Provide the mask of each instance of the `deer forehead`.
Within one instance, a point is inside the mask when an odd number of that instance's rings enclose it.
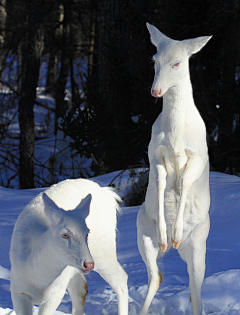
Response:
[[[62,231],[66,230],[66,229],[72,233],[74,237],[78,238],[88,234],[89,230],[86,225],[85,221],[79,218],[71,218],[70,216],[66,216],[61,223],[59,227]]]
[[[158,63],[162,65],[171,63],[180,62],[188,60],[188,56],[187,51],[181,41],[169,40],[168,41],[164,41],[160,42],[158,48],[157,47],[157,52],[153,57],[154,60]]]

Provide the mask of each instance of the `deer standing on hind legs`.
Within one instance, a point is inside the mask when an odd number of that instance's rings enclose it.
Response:
[[[177,249],[181,257],[187,264],[193,314],[202,315],[201,288],[205,272],[206,241],[209,232],[210,222],[208,213],[210,204],[209,177],[209,164],[205,125],[194,103],[189,71],[189,59],[191,55],[197,52],[207,43],[211,36],[202,37],[180,41],[173,40],[164,35],[155,27],[147,23],[147,27],[151,37],[151,41],[157,48],[157,54],[153,57],[155,64],[155,76],[152,88],[152,95],[157,98],[163,96],[163,110],[154,123],[152,129],[152,134],[148,152],[150,165],[149,181],[145,201],[140,208],[137,219],[138,245],[140,253],[147,267],[148,275],[148,292],[139,315],[145,315],[159,287],[162,277],[157,264],[158,255],[162,256],[171,246]]]

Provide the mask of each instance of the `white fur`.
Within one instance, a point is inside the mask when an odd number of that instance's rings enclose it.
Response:
[[[10,254],[11,264],[11,293],[15,311],[17,315],[32,315],[32,304],[40,304],[39,315],[51,315],[59,305],[67,288],[72,300],[72,315],[82,315],[87,291],[87,284],[82,271],[83,261],[88,262],[94,260],[94,270],[100,274],[110,285],[117,294],[119,315],[128,315],[128,299],[127,276],[117,260],[116,249],[116,215],[119,208],[118,203],[120,199],[111,188],[101,188],[97,183],[84,179],[76,179],[72,180],[66,180],[52,186],[45,191],[45,195],[41,193],[30,202],[20,215],[15,226],[12,238]],[[66,239],[61,238],[61,234],[68,231],[75,240],[74,244],[65,246]],[[90,212],[86,211],[90,204]],[[89,194],[92,195],[89,202]],[[87,233],[88,238],[86,243]]]
[[[187,264],[189,276],[193,314],[202,315],[201,288],[205,272],[206,241],[209,231],[210,224],[208,211],[210,204],[209,181],[209,164],[205,125],[194,103],[189,72],[189,57],[201,49],[211,37],[201,37],[194,39],[179,41],[172,40],[163,34],[154,26],[147,24],[152,43],[157,47],[157,53],[154,57],[155,63],[155,76],[152,88],[152,94],[156,97],[163,96],[163,110],[153,125],[151,140],[149,146],[150,176],[145,201],[141,207],[137,218],[138,236],[138,247],[148,271],[149,283],[148,292],[140,314],[145,315],[157,290],[162,277],[157,265],[157,257],[172,246],[177,248],[180,255]]]

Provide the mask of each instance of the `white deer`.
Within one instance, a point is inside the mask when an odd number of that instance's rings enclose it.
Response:
[[[209,179],[209,164],[205,125],[194,103],[189,71],[189,57],[200,50],[212,36],[202,37],[180,41],[173,40],[164,35],[155,27],[147,23],[147,27],[150,33],[152,43],[157,47],[157,54],[153,57],[155,64],[155,76],[152,88],[152,96],[157,97],[163,96],[163,109],[153,125],[151,139],[148,152],[150,165],[149,181],[145,201],[140,208],[137,219],[138,237],[138,245],[140,253],[147,267],[148,275],[148,291],[140,314],[145,315],[158,289],[163,276],[158,268],[157,262],[158,256],[162,256],[171,246],[177,249],[181,257],[187,264],[193,314],[198,315],[202,314],[201,288],[205,272],[206,241],[209,232],[210,222],[208,213],[210,204]]]
[[[116,251],[116,216],[119,206],[120,197],[111,189],[107,187],[101,187],[95,182],[84,179],[75,179],[73,180],[66,180],[52,186],[36,197],[29,203],[20,215],[15,225],[13,233],[10,252],[11,268],[11,292],[14,308],[17,315],[32,315],[33,304],[39,305],[39,315],[52,315],[59,305],[67,289],[72,301],[72,315],[79,315],[83,314],[85,299],[87,292],[88,286],[84,275],[93,269],[101,275],[110,285],[116,293],[118,301],[118,315],[128,315],[128,298],[127,275],[118,262]]]

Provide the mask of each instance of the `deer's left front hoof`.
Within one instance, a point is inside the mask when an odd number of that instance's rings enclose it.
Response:
[[[172,247],[176,249],[178,249],[179,245],[180,247],[181,241],[182,240],[177,241],[177,242],[172,239],[171,238],[172,243]]]

